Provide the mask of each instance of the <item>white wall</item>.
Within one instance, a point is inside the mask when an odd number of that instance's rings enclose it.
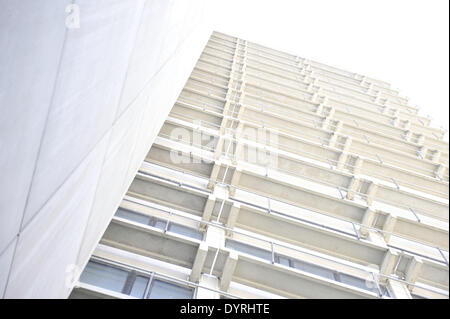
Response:
[[[82,268],[96,245],[189,75],[211,32],[203,11],[205,1],[123,0],[0,0],[0,128],[0,296],[7,298],[65,298],[70,292],[70,287],[65,283],[72,265]],[[67,28],[65,7],[73,2],[80,7],[80,28]]]

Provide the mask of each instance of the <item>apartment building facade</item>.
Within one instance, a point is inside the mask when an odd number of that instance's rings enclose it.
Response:
[[[448,298],[448,215],[449,148],[443,130],[432,127],[431,123],[385,82],[339,69],[220,33],[214,32],[96,249],[85,267],[73,276],[77,279],[69,298]]]

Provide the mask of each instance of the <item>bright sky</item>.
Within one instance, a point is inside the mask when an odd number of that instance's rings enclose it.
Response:
[[[215,30],[283,51],[350,71],[389,82],[393,88],[399,89],[401,95],[409,98],[411,105],[419,106],[421,115],[431,115],[433,126],[449,129],[449,0],[443,0],[315,0],[271,0],[207,0],[217,13],[213,18],[213,26]]]

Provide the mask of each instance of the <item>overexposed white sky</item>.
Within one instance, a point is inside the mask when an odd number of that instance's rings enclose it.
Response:
[[[216,12],[211,18],[214,30],[313,60],[389,82],[392,87],[400,90],[400,95],[408,97],[411,105],[420,107],[420,114],[432,117],[432,126],[449,128],[449,0],[271,0],[209,0],[209,12]]]

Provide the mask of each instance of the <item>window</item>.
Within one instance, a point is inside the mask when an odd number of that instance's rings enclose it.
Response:
[[[106,289],[138,298],[161,299],[188,299],[193,298],[194,288],[188,287],[173,283],[168,282],[158,279],[154,279],[144,275],[139,274],[133,270],[128,270],[98,262],[93,261],[89,261],[80,278],[80,281],[89,284]]]
[[[145,291],[149,281],[149,278],[142,276],[136,276],[135,280],[132,286],[130,293],[131,296],[138,298],[143,298],[144,296]]]
[[[123,209],[119,207],[115,215],[122,218],[143,224],[154,227],[164,230],[166,225],[166,221],[153,217]]]
[[[93,285],[110,290],[121,293],[124,287],[128,277],[128,272],[124,270],[108,266],[108,265],[90,261],[85,268],[80,278],[80,281],[89,284]]]
[[[128,210],[122,209],[124,208],[119,207],[115,214],[115,216],[129,220],[143,224],[147,224],[148,226],[150,217],[145,215],[136,213]]]
[[[201,240],[203,239],[203,233],[200,232],[192,228],[183,225],[172,223],[170,223],[168,229],[168,230],[173,232],[179,234],[196,239]]]
[[[274,262],[279,264],[313,274],[325,278],[336,281],[369,291],[377,293],[377,294],[381,292],[382,295],[390,297],[389,291],[385,286],[379,285],[380,292],[375,282],[371,281],[366,281],[366,279],[338,272],[334,270],[320,266],[281,255],[275,253]],[[245,253],[267,260],[272,260],[272,253],[269,251],[239,242],[232,240],[227,240],[225,246],[236,250]]]
[[[147,299],[192,299],[194,288],[184,287],[171,283],[156,279],[153,280],[150,292]]]
[[[157,228],[161,230],[165,230],[166,228],[167,221],[155,217],[142,214],[123,209],[119,207],[115,215],[115,216]],[[201,240],[203,239],[203,233],[193,228],[178,224],[169,222],[168,231],[179,234],[196,239]]]
[[[260,258],[265,259],[270,261],[272,256],[271,252],[266,250],[249,245],[237,241],[231,240],[226,240],[225,246],[241,252],[249,254]]]
[[[335,280],[334,275],[334,271],[329,269],[312,264],[284,256],[276,254],[275,258],[275,262],[286,266],[304,271],[313,274],[330,279]]]
[[[350,275],[345,274],[326,268],[284,256],[276,254],[275,257],[275,262],[285,266],[297,269],[313,274],[329,279],[344,283],[358,288],[374,292],[378,294],[379,292],[376,284],[372,281],[366,281],[366,279]],[[381,294],[384,296],[390,297],[389,291],[386,286],[380,285]]]
[[[373,292],[379,294],[380,292],[382,296],[385,296],[390,297],[390,295],[389,291],[387,287],[383,285],[378,285],[371,279],[370,280],[363,278],[353,276],[341,273],[336,273],[336,280],[345,284],[346,284],[362,289]]]
[[[294,263],[294,268],[319,276],[329,279],[334,280],[334,271],[331,270],[323,267],[317,266],[313,264],[295,260]]]
[[[373,291],[373,290],[377,292],[376,284],[372,281],[366,281],[365,279],[345,274],[340,273],[338,274],[337,275],[337,279],[338,281],[361,289]]]

